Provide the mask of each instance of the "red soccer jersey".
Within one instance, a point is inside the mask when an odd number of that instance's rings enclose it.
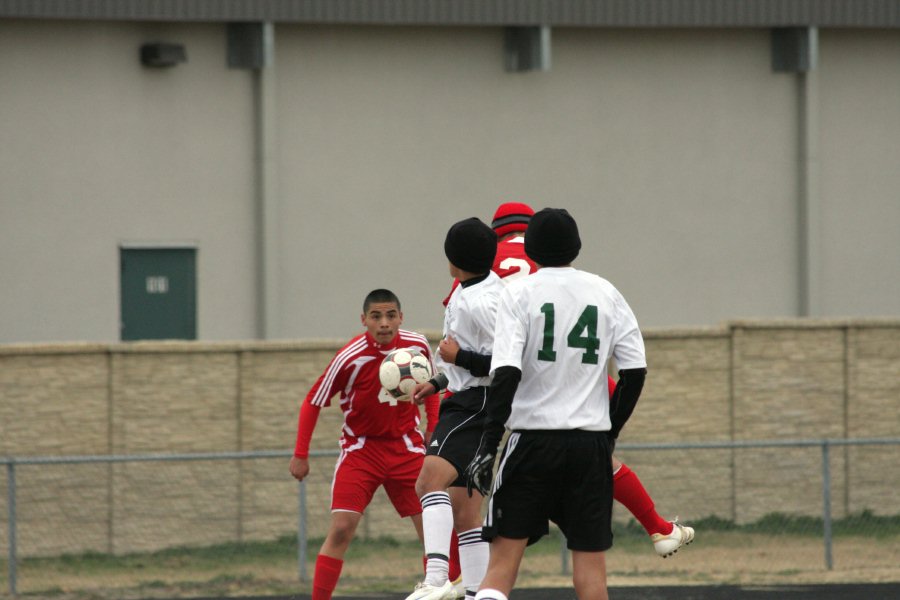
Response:
[[[330,405],[331,398],[336,394],[340,393],[340,407],[344,415],[342,437],[347,440],[365,437],[398,439],[418,428],[420,417],[418,406],[412,402],[406,401],[392,403],[379,401],[380,383],[378,373],[381,362],[388,352],[398,347],[417,347],[431,360],[431,355],[426,338],[420,334],[401,329],[390,345],[379,344],[366,332],[350,340],[333,358],[328,366],[309,391],[304,402],[319,408]],[[301,455],[306,453],[313,429],[300,426],[298,430],[297,450]],[[439,402],[435,394],[426,401],[426,405]]]
[[[524,237],[518,236],[498,242],[495,258],[492,269],[501,279],[512,279],[528,275],[537,270],[537,265],[526,255],[524,247]],[[454,278],[450,292],[443,301],[443,306],[447,305],[452,294],[460,282]]]
[[[537,265],[525,254],[524,237],[518,236],[499,242],[497,246],[497,251],[492,269],[500,278],[507,279],[512,279],[531,274],[537,270]]]

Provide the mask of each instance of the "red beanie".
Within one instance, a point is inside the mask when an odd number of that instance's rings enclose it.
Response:
[[[526,204],[517,202],[508,202],[500,205],[495,212],[491,225],[499,238],[511,232],[525,232],[531,217],[534,213],[534,210]]]

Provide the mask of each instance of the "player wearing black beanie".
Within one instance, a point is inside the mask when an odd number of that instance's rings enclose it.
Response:
[[[437,373],[430,381],[417,385],[412,396],[415,402],[436,391],[446,390],[451,393],[444,396],[437,425],[432,432],[425,459],[416,484],[422,508],[423,540],[426,558],[426,575],[405,600],[432,600],[456,597],[453,582],[449,580],[449,557],[452,530],[458,531],[460,563],[466,565],[461,574],[466,597],[474,597],[489,562],[489,545],[481,536],[483,495],[467,493],[462,472],[475,456],[486,416],[495,318],[500,297],[506,286],[492,269],[497,247],[497,236],[492,228],[475,217],[456,222],[447,233],[444,246],[451,275],[459,281],[447,301],[441,338],[434,362]]]
[[[444,247],[446,256],[451,263],[460,269],[469,273],[480,274],[490,271],[495,257],[497,244],[497,236],[493,229],[474,216],[456,223],[450,228],[445,239]]]
[[[644,343],[637,320],[621,293],[608,280],[570,266],[582,247],[577,225],[567,210],[545,208],[532,216],[525,234],[525,252],[541,269],[508,285],[501,294],[494,326],[487,408],[477,452],[466,469],[467,490],[491,497],[481,531],[482,539],[491,541],[491,558],[476,598],[508,598],[527,545],[548,534],[548,521],[557,523],[573,556],[575,593],[579,597],[607,597],[605,551],[612,547],[612,514],[613,492],[612,451],[615,440],[636,405],[645,380],[647,364]],[[610,398],[607,369],[612,358],[619,369],[619,382]],[[493,472],[500,443],[506,431],[510,431],[495,478]]]
[[[565,209],[546,208],[539,211],[532,216],[525,234],[525,249],[527,256],[540,265],[550,267],[568,265],[577,257],[581,248],[581,242],[576,222]]]

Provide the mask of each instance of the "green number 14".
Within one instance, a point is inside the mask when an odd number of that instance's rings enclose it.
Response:
[[[569,332],[567,338],[568,347],[585,349],[581,360],[583,364],[598,364],[599,360],[598,350],[600,346],[600,342],[597,336],[598,312],[597,306],[588,305],[582,312],[578,320]],[[549,362],[556,362],[556,353],[554,346],[555,307],[553,303],[545,303],[541,308],[544,318],[543,344],[538,353],[538,360]]]

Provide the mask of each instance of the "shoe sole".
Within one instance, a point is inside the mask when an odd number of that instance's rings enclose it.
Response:
[[[689,545],[694,541],[694,540],[693,536],[689,541],[685,542],[676,548],[672,551],[666,554],[662,554],[658,555],[665,559],[666,558],[672,556],[677,553],[677,552],[681,547]]]
[[[673,555],[680,550],[682,546],[688,546],[694,541],[694,537],[692,534],[691,539],[676,546],[674,550],[665,554],[655,553],[659,556],[663,558],[667,558]]]
[[[679,548],[680,549],[682,546],[686,546],[691,544],[693,540],[691,542],[687,542],[683,544],[678,548],[669,553],[664,555],[659,555],[664,559],[671,556],[672,556],[677,553]]]

